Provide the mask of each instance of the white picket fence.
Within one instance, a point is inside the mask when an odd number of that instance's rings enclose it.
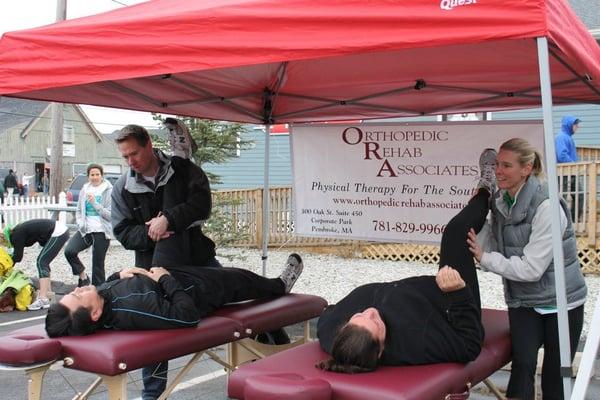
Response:
[[[59,196],[59,201],[56,203],[55,198],[48,195],[31,197],[5,197],[4,204],[0,205],[0,228],[4,228],[7,224],[13,226],[21,222],[37,218],[52,219],[56,219],[56,212],[50,211],[49,208],[62,207],[67,207],[66,196],[62,191]],[[59,217],[62,221],[66,219],[65,213],[61,212]]]

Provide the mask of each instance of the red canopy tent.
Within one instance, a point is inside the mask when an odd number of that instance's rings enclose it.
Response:
[[[555,104],[600,103],[600,48],[564,0],[313,0],[156,0],[103,14],[7,34],[0,40],[0,95],[24,98],[99,105],[224,120],[266,124],[332,120],[362,119],[524,108],[542,105],[546,154],[554,154],[551,112],[553,100]],[[558,217],[559,209],[555,161],[547,160],[553,219],[553,240],[562,364],[566,372],[570,364],[563,259]],[[565,377],[565,392],[570,394],[570,380]],[[268,196],[265,196],[264,215],[268,215]],[[266,234],[262,250],[266,258]]]
[[[600,102],[600,49],[564,0],[423,0],[401,1],[328,0],[315,2],[308,0],[216,0],[199,2],[191,0],[156,0],[114,11],[28,30],[6,33],[0,42],[0,95],[106,106],[251,123],[360,119],[530,107],[540,105],[538,62],[535,37],[546,37],[549,41],[551,78],[555,103]]]

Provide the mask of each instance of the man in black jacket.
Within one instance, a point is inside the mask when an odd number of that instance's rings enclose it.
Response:
[[[200,222],[209,218],[212,205],[209,181],[203,170],[188,159],[168,156],[161,151],[153,148],[151,139],[145,128],[137,125],[126,125],[120,132],[115,141],[122,156],[128,163],[130,170],[115,183],[112,193],[111,220],[115,237],[126,249],[135,250],[135,266],[147,269],[154,266],[195,266],[188,268],[209,267],[220,267],[221,265],[215,257],[215,243],[203,234]],[[168,363],[164,362],[144,368],[142,372],[144,384],[142,395],[143,400],[154,400],[165,390]]]
[[[99,329],[137,330],[160,329],[169,329],[196,326],[201,318],[228,303],[288,294],[303,270],[303,264],[299,255],[291,253],[279,278],[268,279],[247,270],[235,268],[199,268],[179,267],[167,269],[160,267],[153,267],[149,271],[138,267],[126,269],[114,274],[104,283],[97,288],[91,285],[77,288],[50,307],[46,320],[46,331],[50,337],[90,334]]]
[[[209,218],[212,205],[209,181],[202,169],[187,159],[168,156],[161,151],[153,148],[148,132],[142,126],[128,125],[121,129],[116,141],[119,151],[130,167],[129,172],[118,179],[113,188],[111,219],[115,236],[126,249],[135,250],[135,266],[148,269],[153,266],[193,265],[198,266],[219,266],[215,256],[215,244],[202,233],[200,222]]]
[[[7,198],[12,196],[15,190],[18,186],[16,177],[14,171],[10,168],[8,174],[4,179],[4,186],[5,190],[7,193]]]

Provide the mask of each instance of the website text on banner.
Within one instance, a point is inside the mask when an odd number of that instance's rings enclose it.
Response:
[[[500,144],[511,137],[523,137],[543,152],[543,128],[540,121],[499,122],[485,122],[385,124],[358,124],[294,125],[291,131],[297,235],[398,242],[439,243],[446,222],[465,205],[472,195],[480,174],[478,162],[480,154],[486,148],[498,149]]]

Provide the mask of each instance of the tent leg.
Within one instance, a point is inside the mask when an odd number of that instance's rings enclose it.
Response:
[[[566,296],[566,289],[564,265],[564,258],[560,228],[559,214],[560,210],[558,188],[554,138],[553,134],[552,113],[552,95],[549,62],[548,43],[545,37],[537,38],[538,57],[542,103],[545,148],[550,206],[552,211],[552,236],[556,294],[557,300],[559,340],[560,346],[561,374],[563,378],[564,398],[569,400],[571,396],[571,382],[572,372],[568,323],[568,314]]]
[[[263,213],[262,225],[262,275],[267,276],[267,261],[268,253],[269,231],[269,204],[270,200],[269,167],[270,139],[270,129],[271,127],[268,123],[265,127],[265,139],[264,162],[264,173],[263,194],[262,215]]]

